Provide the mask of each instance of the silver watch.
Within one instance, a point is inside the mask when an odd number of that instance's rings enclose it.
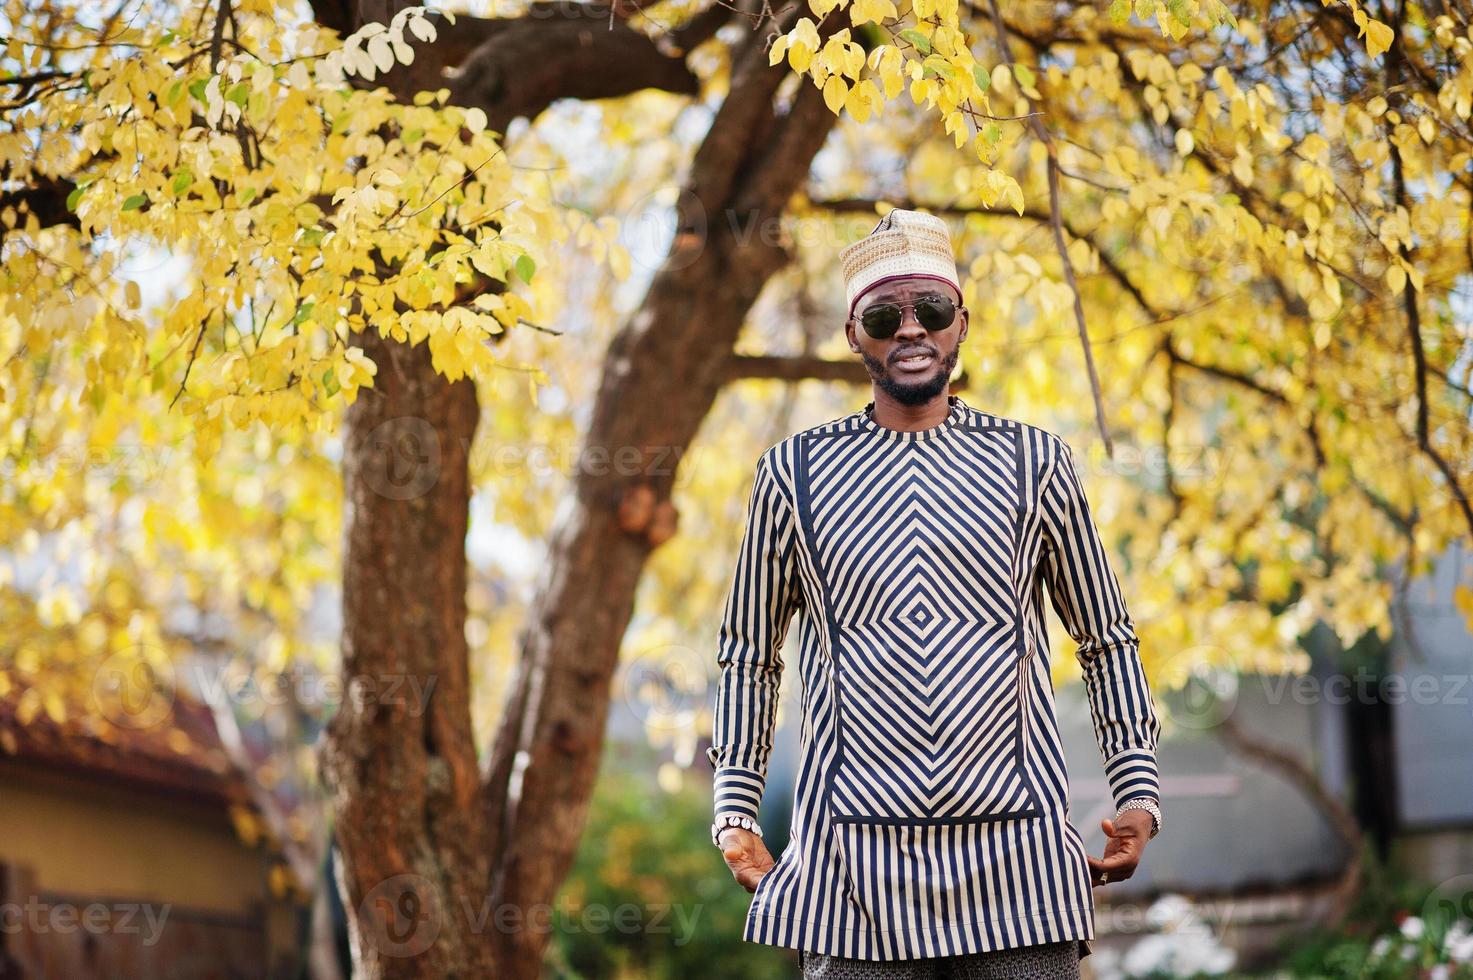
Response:
[[[722,830],[731,826],[737,826],[752,832],[758,836],[762,837],[762,830],[757,821],[747,815],[732,813],[719,814],[712,825],[711,830],[713,844],[719,847],[719,836]]]
[[[1129,799],[1118,807],[1116,815],[1117,820],[1126,810],[1135,809],[1143,809],[1152,815],[1153,822],[1150,839],[1154,838],[1160,831],[1162,824],[1161,810],[1154,800],[1144,797]]]

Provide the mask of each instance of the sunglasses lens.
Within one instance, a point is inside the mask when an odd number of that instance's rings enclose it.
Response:
[[[882,339],[890,337],[899,329],[902,319],[902,312],[899,307],[891,304],[885,304],[869,308],[861,317],[861,322],[866,332],[873,338]]]
[[[916,318],[927,331],[937,331],[945,329],[950,326],[955,316],[956,310],[955,304],[948,297],[938,297],[919,301],[915,304]]]

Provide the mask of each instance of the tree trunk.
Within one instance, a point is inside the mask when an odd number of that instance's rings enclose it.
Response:
[[[479,773],[469,707],[465,542],[471,488],[467,457],[478,419],[475,389],[470,380],[449,383],[433,369],[427,345],[407,346],[368,332],[353,337],[378,366],[375,382],[349,409],[344,464],[347,523],[343,591],[343,700],[329,727],[323,763],[335,810],[335,826],[355,965],[364,977],[490,977],[494,966],[487,933],[476,928],[490,871],[480,803]]]

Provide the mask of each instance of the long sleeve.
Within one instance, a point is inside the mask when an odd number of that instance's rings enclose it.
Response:
[[[772,448],[759,457],[747,507],[746,523],[718,635],[717,660],[721,671],[714,708],[712,745],[706,754],[714,769],[714,813],[738,813],[756,818],[764,786],[772,743],[783,662],[781,650],[791,617],[801,603],[795,557],[797,524],[792,505],[773,472]]]
[[[1094,729],[1111,790],[1117,805],[1135,797],[1160,798],[1156,752],[1161,727],[1139,653],[1138,637],[1076,471],[1069,445],[1058,439],[1054,463],[1040,498],[1046,538],[1044,560],[1052,604],[1077,646],[1076,655],[1082,667]]]

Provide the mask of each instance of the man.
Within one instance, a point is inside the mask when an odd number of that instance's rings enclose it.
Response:
[[[715,840],[737,881],[753,893],[743,938],[797,949],[806,978],[1074,977],[1094,935],[1092,886],[1129,878],[1160,824],[1156,745],[1160,727],[1138,653],[1138,640],[1065,441],[1046,430],[977,410],[947,390],[969,324],[947,226],[934,216],[896,209],[841,255],[849,312],[845,334],[873,377],[873,399],[863,410],[789,436],[759,458],[737,563],[718,636],[720,679],[709,759],[715,769]],[[1102,858],[1089,856],[1068,817],[1067,779],[1055,712],[1042,590],[1077,645],[1099,748],[1118,812],[1101,824],[1109,840]],[[774,863],[755,822],[767,772],[788,623],[799,609],[798,660],[802,683],[801,758],[788,845]]]

